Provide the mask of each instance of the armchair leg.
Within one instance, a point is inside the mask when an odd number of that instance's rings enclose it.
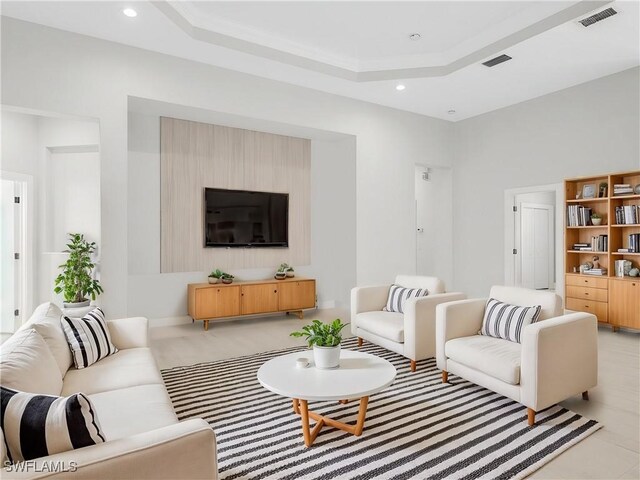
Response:
[[[444,370],[442,372],[442,383],[448,383],[448,372]]]
[[[528,425],[530,426],[534,426],[535,422],[535,417],[536,413],[533,409],[529,408],[527,408]]]
[[[583,393],[582,391],[582,399],[586,401],[590,400],[589,399],[589,396],[588,391],[584,391]]]
[[[415,372],[416,370],[416,361],[414,360],[410,360],[410,366],[411,372]]]
[[[357,341],[358,347],[362,347],[363,343],[363,339],[359,337],[358,338],[358,343]]]

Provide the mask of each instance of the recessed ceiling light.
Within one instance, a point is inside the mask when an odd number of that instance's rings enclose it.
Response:
[[[446,112],[450,115],[452,115],[456,113],[456,110],[452,109],[451,109]]]
[[[405,85],[401,84],[399,84],[396,86],[396,90],[401,91],[406,89]]]
[[[128,17],[132,18],[137,16],[137,11],[131,8],[126,8],[123,10],[123,14]]]
[[[414,33],[409,35],[409,39],[413,41],[417,41],[421,39],[421,35],[418,33]]]

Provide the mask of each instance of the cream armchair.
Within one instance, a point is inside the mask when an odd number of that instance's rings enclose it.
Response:
[[[438,368],[442,370],[443,383],[448,382],[448,374],[452,373],[514,400],[527,407],[529,426],[534,425],[536,413],[569,397],[581,393],[584,400],[588,400],[588,390],[597,385],[597,320],[595,316],[587,313],[562,314],[561,299],[553,293],[514,287],[495,286],[491,288],[490,297],[509,304],[521,306],[542,305],[539,321],[523,328],[520,344],[492,337],[479,335],[483,320],[486,299],[471,299],[439,305],[436,310],[436,356]]]
[[[395,284],[410,288],[425,288],[430,292],[427,296],[407,300],[403,309],[405,314],[384,311],[391,285],[360,287],[353,288],[351,294],[351,332],[358,337],[358,343],[361,347],[363,339],[400,354],[410,359],[411,371],[415,371],[417,361],[435,356],[435,309],[438,304],[466,298],[462,293],[445,293],[445,287],[442,281],[434,277],[398,275],[395,280]]]

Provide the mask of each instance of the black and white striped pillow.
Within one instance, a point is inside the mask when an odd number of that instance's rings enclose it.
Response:
[[[117,352],[117,348],[113,345],[105,319],[103,311],[99,308],[96,308],[88,313],[82,318],[72,318],[64,315],[61,320],[67,341],[71,350],[74,362],[77,369],[85,368],[106,357]]]
[[[524,307],[516,306],[501,302],[492,298],[487,301],[484,315],[482,327],[479,334],[504,339],[512,342],[521,343],[521,334],[524,327],[537,321],[540,315],[541,309],[540,305],[528,307]]]
[[[404,313],[404,303],[410,298],[422,297],[428,295],[428,289],[412,289],[393,284],[390,288],[386,305],[383,309],[383,311]]]
[[[92,403],[84,394],[79,393],[66,397],[62,397],[14,391],[0,386],[0,421],[4,435],[8,459],[14,463],[50,455],[105,442],[105,438],[102,432]]]

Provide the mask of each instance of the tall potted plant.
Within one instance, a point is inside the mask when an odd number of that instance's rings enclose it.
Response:
[[[62,269],[62,271],[55,280],[55,286],[54,291],[58,294],[62,293],[64,298],[63,304],[65,308],[74,308],[88,306],[91,300],[95,300],[96,296],[104,291],[98,280],[93,279],[92,275],[95,264],[92,262],[91,255],[95,252],[96,246],[95,242],[87,242],[82,234],[74,233],[70,233],[67,248],[64,252],[69,254],[66,262],[58,267]]]
[[[325,369],[335,368],[339,366],[340,354],[342,335],[342,329],[348,324],[343,324],[340,319],[336,319],[327,325],[319,320],[313,320],[311,324],[304,326],[301,331],[292,332],[289,336],[298,337],[304,337],[310,348],[313,348],[314,361],[316,368]]]

